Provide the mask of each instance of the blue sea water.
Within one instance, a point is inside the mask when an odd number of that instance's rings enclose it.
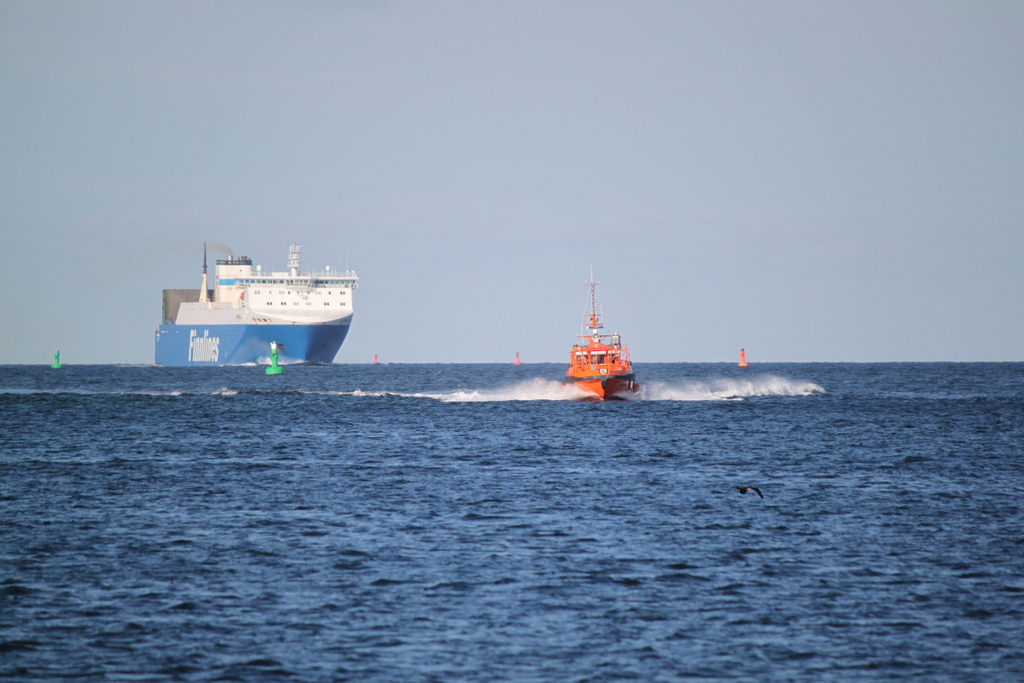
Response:
[[[636,364],[644,389],[638,400],[601,403],[572,402],[559,384],[562,365],[349,365],[286,368],[284,375],[268,378],[260,367],[170,368],[139,366],[5,366],[0,379],[0,677],[12,680],[149,681],[728,681],[1024,681],[1024,363],[898,364]],[[756,485],[765,497],[732,489]]]

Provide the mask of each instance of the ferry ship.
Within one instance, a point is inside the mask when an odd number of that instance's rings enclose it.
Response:
[[[332,364],[349,330],[353,314],[353,292],[359,280],[353,271],[302,272],[301,267],[301,247],[293,242],[288,249],[287,272],[265,272],[246,255],[216,261],[214,287],[209,287],[205,244],[201,289],[163,289],[163,320],[156,330],[155,363],[164,366],[204,366],[269,363],[271,342],[277,342],[280,363]]]
[[[622,344],[620,334],[604,335],[599,332],[603,327],[601,316],[596,310],[595,288],[597,284],[591,275],[591,280],[585,284],[590,288],[590,312],[584,325],[591,333],[579,336],[583,342],[572,347],[564,384],[572,384],[583,391],[583,399],[597,401],[629,398],[641,389],[633,371],[628,347]],[[605,343],[603,339],[608,339],[611,343]]]

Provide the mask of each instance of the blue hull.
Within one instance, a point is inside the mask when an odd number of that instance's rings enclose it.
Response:
[[[156,333],[155,363],[164,366],[207,366],[251,364],[269,364],[270,343],[274,341],[285,346],[278,359],[282,363],[311,363],[328,364],[332,363],[349,330],[350,317],[344,324],[308,325],[160,325]]]

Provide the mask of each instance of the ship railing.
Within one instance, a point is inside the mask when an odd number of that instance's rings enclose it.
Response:
[[[300,273],[300,277],[316,280],[335,279],[359,279],[355,271],[339,271],[331,270],[329,271],[308,271]]]
[[[354,273],[349,275],[340,275],[334,271],[329,272],[312,274],[304,274],[294,278],[288,277],[281,287],[304,290],[311,290],[316,288],[318,283],[328,281],[343,280],[341,279],[352,280],[348,283],[353,289],[358,286]]]

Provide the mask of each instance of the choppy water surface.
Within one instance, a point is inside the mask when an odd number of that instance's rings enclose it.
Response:
[[[370,681],[978,680],[1024,680],[1024,363],[995,364],[783,364],[739,368],[723,364],[637,364],[645,389],[638,401],[576,403],[558,383],[559,365],[411,365],[292,367],[276,378],[255,367],[200,369],[96,366],[4,367],[0,385],[0,676],[15,680]],[[732,488],[757,485],[765,498]]]

